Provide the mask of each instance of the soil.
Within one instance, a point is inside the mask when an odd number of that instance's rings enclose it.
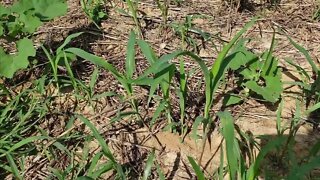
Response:
[[[185,0],[179,5],[172,2],[169,9],[168,24],[184,22],[187,15],[203,15],[205,18],[196,18],[193,22],[195,27],[214,36],[208,41],[204,41],[199,35],[190,33],[197,43],[197,49],[190,46],[185,47],[195,52],[204,59],[208,66],[213,63],[217,55],[216,49],[221,49],[224,42],[228,42],[243,25],[257,15],[261,17],[258,22],[245,36],[255,39],[248,46],[255,52],[262,52],[270,47],[273,31],[281,27],[283,31],[308,50],[313,58],[318,61],[320,57],[320,22],[312,19],[313,14],[318,6],[316,0],[282,0],[278,5],[272,5],[266,1],[253,1],[236,9],[236,6],[221,0]],[[164,171],[167,179],[195,179],[186,156],[192,156],[198,161],[202,153],[201,165],[206,174],[211,174],[219,167],[220,157],[220,147],[222,143],[222,137],[219,131],[219,122],[211,135],[203,150],[201,140],[196,141],[191,137],[191,133],[184,137],[178,133],[174,133],[164,130],[167,121],[162,118],[150,129],[128,119],[125,119],[110,126],[111,117],[115,116],[119,107],[126,109],[125,104],[121,104],[118,98],[106,98],[96,103],[94,107],[81,102],[83,107],[75,109],[86,115],[97,127],[106,139],[117,159],[121,163],[135,168],[136,172],[140,172],[148,154],[155,148],[157,156],[156,161]],[[108,1],[104,7],[109,17],[102,21],[100,30],[91,22],[83,12],[78,0],[68,0],[69,9],[66,15],[44,25],[35,33],[34,40],[39,48],[40,43],[53,50],[57,48],[69,34],[80,32],[86,32],[72,42],[70,46],[81,48],[105,59],[122,72],[125,68],[126,44],[131,30],[135,29],[135,25],[131,17],[121,13],[119,9],[127,10],[125,2],[121,0]],[[174,32],[173,28],[163,26],[161,12],[157,7],[155,1],[149,0],[139,1],[139,14],[144,40],[151,44],[157,55],[167,54],[181,48],[181,38]],[[243,104],[227,109],[234,115],[236,123],[243,132],[251,133],[253,137],[263,136],[269,138],[276,136],[276,106],[262,104],[254,99],[250,99]],[[188,82],[189,94],[187,108],[188,117],[187,122],[191,126],[197,115],[201,114],[204,108],[204,95],[203,76],[197,64],[191,60],[186,58],[187,71],[195,70]],[[285,62],[284,58],[291,58],[300,66],[311,72],[311,69],[303,55],[292,46],[283,33],[276,33],[276,40],[277,45],[274,54],[280,59],[281,65],[294,74],[294,69]],[[305,121],[297,132],[295,150],[300,157],[308,153],[308,149],[320,139],[319,127],[307,121],[307,117],[301,121]],[[124,90],[109,72],[101,70],[95,89],[97,93],[112,91],[124,95]],[[283,97],[284,105],[282,116],[284,125],[290,124],[290,118],[294,115],[296,108],[296,100],[292,94],[288,93]],[[26,179],[42,179],[48,174],[45,163],[37,162],[26,175]],[[156,107],[146,109],[148,90],[137,87],[138,97],[141,102],[141,112],[150,119]],[[78,77],[87,82],[94,67],[89,63],[80,63],[73,66]],[[56,108],[66,113],[73,110],[75,105],[73,99],[67,97],[71,94],[66,92],[64,97],[57,101]],[[141,74],[149,65],[141,53],[137,51],[137,74]],[[66,123],[66,118],[61,116],[58,123],[50,128],[54,136],[61,134]],[[173,109],[179,109],[177,98],[174,94],[172,99]],[[218,111],[222,104],[218,101],[212,110],[212,114]],[[287,92],[300,92],[299,87],[288,87]],[[283,73],[283,81],[293,81],[292,77]],[[33,72],[33,77],[39,75],[41,70]],[[45,61],[44,55],[39,54],[39,59]],[[105,180],[112,176],[106,175]],[[44,125],[43,129],[50,127]],[[178,64],[178,60],[173,60]]]

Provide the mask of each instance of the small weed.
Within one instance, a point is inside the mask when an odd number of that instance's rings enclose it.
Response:
[[[98,29],[102,20],[106,19],[108,15],[107,14],[103,9],[103,4],[104,6],[105,2],[104,0],[80,0],[81,6],[83,10],[86,14],[92,21],[96,26]]]

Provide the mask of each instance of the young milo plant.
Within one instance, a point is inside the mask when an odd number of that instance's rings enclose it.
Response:
[[[131,105],[133,112],[130,114],[136,114],[139,121],[143,118],[139,115],[139,111],[136,99],[135,98],[134,86],[150,86],[150,95],[148,99],[148,105],[151,100],[153,95],[157,89],[160,85],[166,100],[169,96],[169,87],[173,74],[175,68],[173,64],[169,63],[169,61],[177,56],[180,52],[172,53],[174,54],[165,55],[159,58],[155,56],[154,52],[152,50],[145,42],[141,40],[137,41],[135,33],[131,32],[127,47],[127,54],[126,59],[125,70],[126,70],[124,74],[120,73],[116,68],[105,60],[101,58],[77,48],[71,48],[65,49],[65,51],[76,55],[82,58],[91,62],[96,65],[109,71],[119,82],[125,90],[125,99],[128,99]],[[137,43],[150,64],[149,68],[146,69],[139,77],[135,78],[134,75],[136,69],[135,54],[136,52],[135,47]]]

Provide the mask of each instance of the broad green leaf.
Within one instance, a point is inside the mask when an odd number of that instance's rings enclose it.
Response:
[[[249,81],[244,84],[246,87],[260,95],[266,100],[270,102],[274,103],[278,101],[283,90],[282,85],[282,81],[281,83],[280,77],[276,76],[275,77],[267,76],[265,79],[266,86],[260,86],[254,81]]]
[[[18,41],[17,44],[18,53],[15,55],[9,55],[5,53],[1,47],[0,48],[0,75],[2,75],[8,78],[12,78],[15,72],[21,69],[27,68],[29,64],[28,57],[34,57],[36,53],[36,51],[31,40],[25,38]]]
[[[249,62],[257,58],[258,58],[255,54],[247,50],[245,46],[241,46],[234,50],[236,52],[234,52],[225,58],[235,59],[234,61],[230,61],[230,67],[232,70],[236,70],[240,68],[242,66],[244,66]]]
[[[38,17],[34,16],[34,14],[32,12],[28,11],[28,12],[24,14],[20,14],[19,19],[24,25],[23,29],[22,30],[22,31],[30,34],[35,32],[39,26],[40,27],[42,24],[42,23]]]
[[[147,180],[151,173],[151,169],[153,165],[153,163],[155,156],[155,151],[153,150],[148,157],[144,170],[144,172],[142,180]]]
[[[196,174],[198,180],[205,180],[205,176],[201,169],[201,168],[195,161],[192,157],[189,156],[187,157],[192,167]]]
[[[67,6],[66,1],[62,0],[32,0],[33,5],[35,12],[41,19],[42,20],[50,20],[54,18],[55,17],[64,15],[67,11]]]

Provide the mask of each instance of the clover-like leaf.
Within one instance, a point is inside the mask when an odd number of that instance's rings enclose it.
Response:
[[[28,57],[35,56],[36,52],[36,51],[31,40],[30,40],[26,38],[19,40],[17,44],[18,53],[14,55],[10,55],[5,53],[3,49],[3,48],[0,47],[0,75],[8,78],[12,78],[15,72],[21,69],[27,68],[29,64]]]

